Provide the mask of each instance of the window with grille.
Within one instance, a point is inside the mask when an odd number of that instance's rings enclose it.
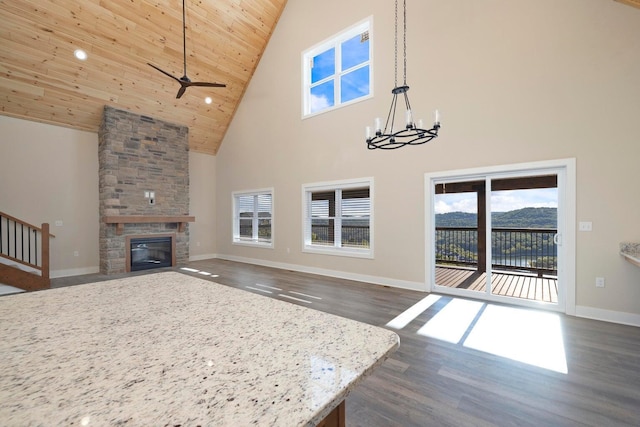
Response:
[[[372,42],[371,37],[372,17],[369,18],[305,51],[302,55],[303,69],[303,117],[309,116],[336,108],[348,104],[369,98],[372,94]]]
[[[265,190],[242,192],[233,192],[234,217],[233,226],[233,239],[234,243],[271,247],[273,246],[273,189]]]
[[[372,188],[373,180],[369,178],[364,180],[344,181],[321,184],[312,184],[303,186],[303,194],[305,216],[304,221],[304,250],[308,252],[328,253],[360,257],[373,257],[372,208]]]

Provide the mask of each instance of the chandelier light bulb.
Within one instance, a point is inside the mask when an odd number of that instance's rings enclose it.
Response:
[[[407,129],[409,129],[413,127],[413,122],[412,111],[409,109],[405,112],[406,124]]]
[[[373,136],[372,133],[372,128],[369,126],[368,126],[365,128],[366,138],[368,140]]]

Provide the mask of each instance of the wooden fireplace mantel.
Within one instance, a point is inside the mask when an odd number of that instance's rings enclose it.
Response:
[[[106,216],[102,218],[105,224],[116,224],[116,235],[122,235],[124,228],[124,224],[130,224],[134,223],[136,224],[159,223],[178,223],[178,232],[184,232],[186,224],[190,222],[195,222],[195,217],[193,216],[182,215],[174,216],[150,215],[118,215],[114,216]]]

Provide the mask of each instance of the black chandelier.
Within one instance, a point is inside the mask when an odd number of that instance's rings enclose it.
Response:
[[[402,86],[398,86],[398,0],[395,4],[395,86],[392,92],[393,96],[390,108],[384,128],[382,128],[382,122],[380,118],[375,118],[374,132],[370,126],[366,126],[366,140],[368,149],[396,149],[408,145],[420,145],[428,142],[437,137],[440,124],[438,109],[435,111],[434,124],[431,129],[425,129],[422,120],[415,122],[407,93],[409,89],[406,80],[406,66],[407,62],[406,51],[406,0],[403,4],[403,60],[404,81]],[[405,108],[405,127],[395,131],[394,130],[398,97],[400,95],[404,96]]]

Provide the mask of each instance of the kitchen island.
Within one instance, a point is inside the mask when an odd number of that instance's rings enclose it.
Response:
[[[337,417],[344,423],[344,399],[359,381],[385,360],[400,344],[395,332],[175,272],[164,272],[63,288],[0,297],[0,418],[3,426],[60,425],[100,426],[127,424],[133,426],[313,426]]]

